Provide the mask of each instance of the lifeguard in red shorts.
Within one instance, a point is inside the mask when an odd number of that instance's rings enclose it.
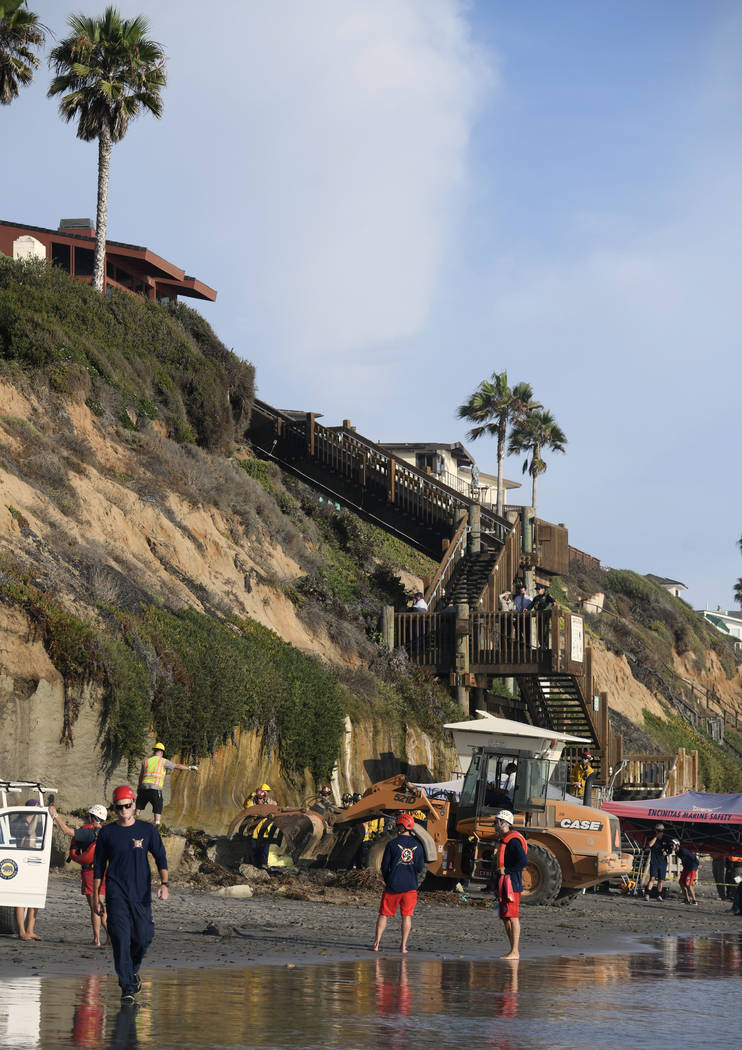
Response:
[[[411,834],[416,824],[411,814],[401,813],[396,817],[397,836],[387,844],[382,858],[381,871],[386,887],[382,897],[376,925],[376,932],[373,950],[378,951],[381,938],[386,926],[388,917],[394,917],[399,906],[401,916],[401,938],[400,951],[406,953],[408,940],[412,924],[412,917],[417,900],[418,875],[424,871],[425,859],[422,844]]]
[[[502,956],[503,959],[518,959],[520,934],[519,906],[522,888],[522,873],[527,863],[527,844],[525,838],[518,832],[513,829],[513,814],[505,809],[495,813],[495,824],[497,836],[500,841],[497,857],[497,870],[498,874],[497,893],[499,904],[499,916],[503,920],[510,947],[509,952]]]
[[[682,865],[682,871],[679,878],[679,884],[685,903],[697,906],[697,902],[694,887],[700,862],[695,852],[680,844],[679,840],[673,838],[672,843],[675,852]]]

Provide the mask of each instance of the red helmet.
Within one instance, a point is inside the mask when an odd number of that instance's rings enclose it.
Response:
[[[116,788],[113,793],[113,800],[114,804],[124,800],[134,800],[136,797],[134,790],[128,785],[124,785]]]
[[[407,813],[400,813],[396,818],[395,825],[400,825],[409,830],[413,830],[415,825],[414,817]]]
[[[266,796],[266,791],[261,788],[258,788],[255,792],[255,797],[259,799],[267,797]]]

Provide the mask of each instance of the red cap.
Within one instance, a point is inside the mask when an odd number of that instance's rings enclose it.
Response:
[[[401,813],[396,818],[395,824],[403,826],[406,830],[411,830],[414,828],[415,824],[414,818],[408,813]]]
[[[113,793],[113,802],[116,803],[124,800],[135,799],[136,795],[132,788],[127,785],[116,787]]]

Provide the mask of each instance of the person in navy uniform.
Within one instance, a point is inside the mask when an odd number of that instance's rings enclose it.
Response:
[[[103,826],[97,836],[94,859],[93,906],[99,915],[103,913],[103,904],[100,897],[102,879],[106,877],[106,903],[108,934],[113,949],[114,963],[122,993],[122,1005],[133,1004],[135,995],[141,990],[140,966],[154,935],[151,905],[151,879],[148,854],[152,854],[162,883],[157,892],[158,899],[166,901],[169,895],[167,857],[159,832],[155,825],[135,819],[134,810],[136,794],[129,785],[116,788],[113,794],[113,804],[117,817],[116,822]]]
[[[409,813],[400,813],[396,818],[397,836],[387,844],[382,858],[381,871],[386,887],[383,893],[376,925],[376,932],[372,950],[378,951],[382,935],[386,927],[388,917],[394,917],[399,906],[401,916],[401,936],[400,951],[406,954],[408,940],[412,925],[412,917],[417,900],[418,877],[425,869],[425,859],[422,844],[411,833],[415,825],[414,819]]]
[[[648,900],[656,881],[657,887],[657,893],[656,900],[662,902],[664,899],[662,894],[663,886],[667,871],[667,855],[673,851],[672,840],[664,836],[664,824],[660,823],[655,825],[654,832],[647,844],[650,855],[649,873],[650,877],[644,891],[644,898]]]

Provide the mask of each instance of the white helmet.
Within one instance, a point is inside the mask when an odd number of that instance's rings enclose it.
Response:
[[[505,810],[498,810],[495,814],[495,819],[501,820],[507,822],[512,826],[514,822],[514,818],[512,812]]]
[[[102,822],[106,820],[108,813],[107,808],[101,804],[94,804],[89,808],[88,813]]]

